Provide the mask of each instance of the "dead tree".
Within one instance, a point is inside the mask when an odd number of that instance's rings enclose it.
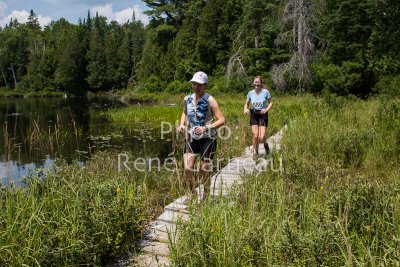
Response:
[[[5,86],[8,87],[7,79],[6,78],[4,73],[3,68],[0,68],[1,70],[2,76],[4,80]]]
[[[17,80],[15,74],[14,68],[12,64],[11,67],[12,68],[8,68],[12,71],[14,82],[14,87],[16,90],[17,84]]]
[[[310,81],[311,77],[309,66],[313,57],[315,49],[312,39],[312,34],[310,24],[311,17],[312,15],[309,0],[290,0],[286,7],[283,23],[286,24],[291,23],[291,30],[280,35],[275,41],[278,46],[289,42],[292,49],[292,56],[289,62],[274,66],[271,72],[271,76],[277,86],[277,88],[282,90],[286,89],[288,82],[294,83],[299,90],[303,91]]]
[[[242,63],[242,56],[241,54],[244,47],[244,42],[242,41],[241,43],[241,37],[242,31],[240,31],[237,37],[233,42],[233,54],[230,58],[227,65],[226,76],[228,80],[235,76],[240,77],[242,78],[246,76],[246,73],[245,68]]]

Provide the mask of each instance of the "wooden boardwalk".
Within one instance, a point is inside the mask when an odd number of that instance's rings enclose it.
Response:
[[[177,199],[173,202],[164,207],[164,212],[154,221],[149,224],[144,238],[138,242],[142,252],[139,256],[114,264],[113,266],[169,266],[169,242],[174,243],[179,236],[179,223],[188,219],[188,207],[185,203],[186,195]],[[270,158],[265,159],[261,159],[256,162],[252,160],[252,148],[248,146],[242,156],[234,158],[222,169],[212,176],[210,195],[215,197],[228,195],[233,185],[241,184],[243,176],[251,174],[258,175],[270,165]],[[286,125],[282,130],[267,139],[271,152],[275,150],[280,150],[280,141],[286,128]],[[259,151],[261,156],[265,155],[264,145],[260,145]],[[201,197],[201,192],[198,193],[199,197]],[[197,190],[202,191],[199,187]]]

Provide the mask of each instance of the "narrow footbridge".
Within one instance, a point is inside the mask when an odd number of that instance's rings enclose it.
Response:
[[[125,263],[117,264],[119,266],[170,266],[169,255],[169,249],[168,245],[170,241],[173,242],[179,238],[179,227],[180,223],[184,223],[188,218],[188,207],[186,204],[186,196],[182,196],[164,207],[164,212],[154,221],[149,224],[145,235],[143,239],[139,241],[142,253]],[[265,157],[264,145],[260,145],[259,150],[261,158],[254,162],[252,155],[252,147],[246,148],[244,154],[229,161],[225,167],[211,177],[211,197],[217,197],[226,196],[234,185],[241,185],[242,179],[245,175],[258,175],[270,166],[271,157]],[[267,141],[272,152],[280,150],[280,141],[286,128],[286,126],[274,135],[269,137]],[[202,193],[202,188],[197,188],[200,200]]]

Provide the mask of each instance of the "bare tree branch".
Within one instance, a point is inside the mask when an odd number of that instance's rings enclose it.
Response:
[[[304,91],[305,87],[311,82],[311,73],[309,66],[313,58],[315,52],[315,48],[312,39],[312,34],[309,22],[312,15],[309,5],[309,0],[290,0],[286,7],[285,11],[284,22],[291,22],[292,26],[291,30],[282,34],[275,40],[275,44],[282,45],[285,40],[291,40],[291,45],[293,54],[289,62],[273,67],[271,76],[278,89],[283,90],[288,86],[288,82],[294,82],[300,91]],[[293,35],[289,38],[290,33]]]
[[[246,75],[245,67],[243,66],[242,61],[241,53],[243,48],[244,48],[244,44],[243,40],[242,42],[239,46],[239,48],[237,43],[240,41],[240,36],[241,38],[242,31],[240,31],[237,37],[233,42],[233,45],[234,53],[230,58],[228,62],[227,67],[226,76],[228,80],[232,78],[234,76],[245,77]]]

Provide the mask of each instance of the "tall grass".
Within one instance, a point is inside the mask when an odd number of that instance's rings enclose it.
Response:
[[[167,175],[159,177],[160,173],[143,173],[123,171],[117,173],[117,155],[104,153],[96,156],[88,162],[84,168],[74,165],[59,164],[59,169],[55,172],[49,171],[44,180],[34,177],[25,179],[26,187],[15,187],[2,188],[0,192],[1,205],[0,210],[0,266],[24,266],[97,265],[102,265],[117,257],[128,249],[135,249],[135,240],[139,238],[144,227],[151,218],[157,213],[164,204],[164,200],[169,201],[176,196],[170,190],[170,179]]]
[[[139,106],[131,106],[127,108],[123,109],[117,109],[106,112],[106,115],[110,118],[113,123],[128,123],[137,126],[138,124],[142,124],[148,126],[158,126],[162,122],[167,122],[174,123],[177,121],[179,122],[181,111],[182,113],[183,108],[179,106],[163,106],[143,105]]]
[[[366,101],[348,98],[302,96],[275,100],[274,113],[270,113],[270,119],[289,122],[289,130],[285,133],[282,152],[284,169],[282,173],[267,171],[256,177],[244,177],[244,184],[228,198],[206,202],[202,207],[192,210],[189,222],[184,227],[177,244],[170,244],[173,263],[177,266],[371,266],[398,266],[400,262],[400,207],[399,160],[400,100],[373,99]]]
[[[57,115],[55,123],[46,129],[41,126],[39,116],[31,121],[26,132],[22,130],[16,118],[14,123],[4,122],[2,126],[3,133],[2,140],[4,147],[5,160],[7,161],[15,159],[20,162],[21,154],[27,154],[26,155],[33,154],[37,151],[41,151],[44,153],[53,155],[61,150],[64,140],[70,138],[69,133],[62,129],[59,116]],[[75,133],[77,130],[74,124],[74,126]],[[71,123],[75,123],[73,119]],[[77,140],[76,136],[75,140]]]

